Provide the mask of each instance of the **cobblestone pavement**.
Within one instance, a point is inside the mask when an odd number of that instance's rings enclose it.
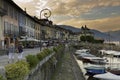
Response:
[[[73,56],[73,55],[68,52],[66,52],[59,63],[58,64],[57,68],[51,80],[85,80],[85,79],[82,72],[81,71],[76,62]]]

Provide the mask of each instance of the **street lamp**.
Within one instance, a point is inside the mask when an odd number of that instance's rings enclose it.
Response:
[[[25,46],[27,49],[27,34],[25,37]]]
[[[40,20],[42,18],[42,14],[47,20],[51,15],[51,11],[48,9],[46,8],[40,11]],[[40,31],[40,50],[41,52],[42,42],[41,44],[41,40],[42,36],[41,38],[42,34],[43,34],[41,28]]]
[[[51,11],[48,9],[46,8],[40,11],[40,20],[42,16],[43,13],[43,15],[47,20],[51,15]]]

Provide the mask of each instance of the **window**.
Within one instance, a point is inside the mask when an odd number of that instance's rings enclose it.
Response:
[[[7,34],[7,22],[4,21],[4,34]]]
[[[14,16],[17,21],[18,19],[18,13],[15,9],[14,11]]]
[[[10,15],[13,19],[13,9],[14,8],[10,7]]]
[[[8,5],[4,0],[3,6],[6,11],[7,11],[7,16],[8,14]]]
[[[2,7],[2,0],[0,0],[0,7]]]
[[[13,7],[13,17],[15,20],[15,9]]]
[[[11,34],[14,34],[14,28],[15,28],[13,24],[11,24],[10,31],[11,29]]]
[[[10,24],[8,22],[7,29],[9,35],[11,32],[10,30],[11,28]]]
[[[11,24],[9,22],[8,25],[9,34],[11,34]]]

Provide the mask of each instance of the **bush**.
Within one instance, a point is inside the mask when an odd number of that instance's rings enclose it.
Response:
[[[44,54],[48,55],[52,53],[53,52],[49,49],[45,49],[43,50]]]
[[[39,60],[40,61],[46,57],[53,52],[52,50],[48,49],[44,49],[42,52],[37,54],[37,56]]]
[[[54,46],[53,51],[55,51],[57,54],[58,50],[56,47],[55,47]]]
[[[53,48],[53,52],[54,51],[57,53],[61,52],[61,49],[63,51],[64,50],[64,46],[63,45],[59,45],[59,46]]]
[[[6,80],[5,77],[4,79],[2,75],[0,75],[0,80]]]
[[[42,53],[38,53],[37,56],[40,62],[45,56],[44,52],[40,52]]]
[[[38,65],[39,60],[37,56],[35,55],[29,55],[25,57],[27,58],[26,59],[30,66],[30,69],[34,68],[35,66],[36,68],[37,63]]]
[[[29,66],[27,62],[23,61],[20,61],[12,64],[10,64],[5,67],[6,71],[6,74],[7,80],[24,80],[24,78],[29,72]]]

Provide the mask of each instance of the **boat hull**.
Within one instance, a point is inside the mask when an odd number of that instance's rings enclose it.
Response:
[[[104,67],[99,67],[101,68],[95,67],[87,67],[89,68],[85,68],[87,73],[85,74],[90,75],[101,74],[106,73],[106,71]]]

